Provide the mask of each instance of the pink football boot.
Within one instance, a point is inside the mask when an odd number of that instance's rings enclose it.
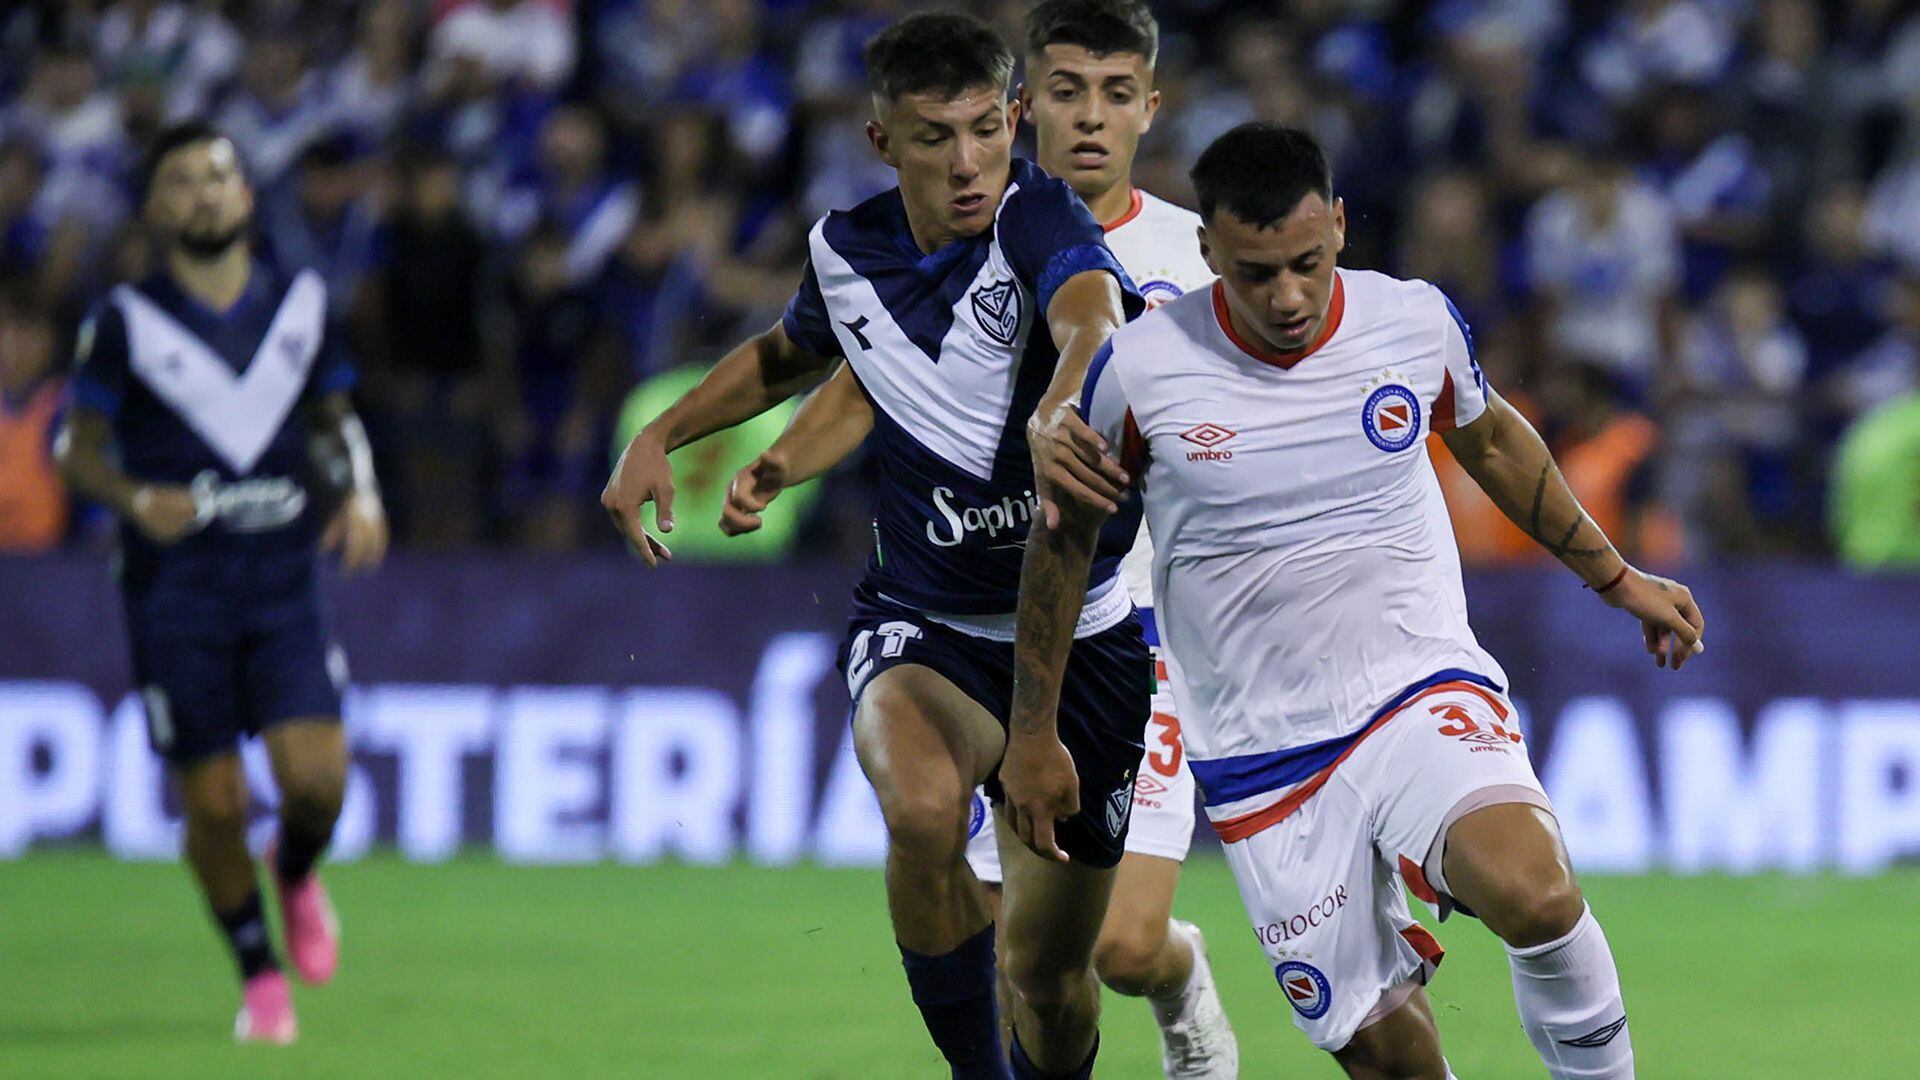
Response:
[[[277,867],[277,838],[264,855],[273,873],[280,902],[286,953],[301,980],[311,986],[323,986],[332,979],[338,966],[340,929],[338,919],[317,873],[310,873],[303,882],[289,883],[280,877]]]
[[[297,1036],[297,1024],[291,1000],[290,985],[282,972],[274,970],[264,972],[248,980],[244,985],[242,1005],[235,1022],[235,1039],[243,1043],[292,1044]]]

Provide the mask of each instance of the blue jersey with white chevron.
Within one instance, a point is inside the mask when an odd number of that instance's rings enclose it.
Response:
[[[329,326],[326,287],[312,270],[289,277],[257,263],[240,298],[225,311],[215,311],[187,294],[165,274],[118,288],[90,315],[82,330],[73,389],[75,405],[107,416],[124,471],[137,481],[190,487],[202,514],[197,530],[172,546],[157,546],[129,525],[121,530],[125,582],[131,586],[169,585],[197,589],[269,593],[312,572],[315,538],[307,432],[298,411],[302,404],[351,387],[355,376]]]
[[[1121,282],[1129,318],[1145,305],[1103,240],[1103,230],[1068,186],[1025,160],[1015,159],[992,227],[980,235],[954,241],[928,255],[918,250],[897,188],[844,212],[831,212],[813,227],[803,283],[784,315],[785,332],[798,346],[823,356],[846,357],[874,408],[881,492],[867,583],[890,598],[924,611],[983,616],[1014,611],[1024,542],[1037,504],[1025,429],[1059,362],[1044,314],[1058,286],[1089,269],[1110,272]],[[1116,522],[1104,535],[1089,585],[1106,582],[1132,539],[1132,522]]]

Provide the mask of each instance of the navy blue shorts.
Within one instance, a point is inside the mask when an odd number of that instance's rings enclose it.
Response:
[[[1080,812],[1057,825],[1057,844],[1075,861],[1102,868],[1115,866],[1122,856],[1131,810],[1135,774],[1145,751],[1142,742],[1154,686],[1152,660],[1137,614],[1129,614],[1125,621],[1105,631],[1074,641],[1065,673],[1057,722],[1060,739],[1072,755],[1080,781]],[[934,670],[987,710],[1004,728],[1011,717],[1014,644],[971,635],[934,621],[923,614],[885,600],[863,587],[855,593],[855,609],[838,661],[855,702],[874,676],[899,665],[914,664]],[[996,803],[1004,798],[996,771],[984,785]]]
[[[338,719],[346,676],[344,655],[329,643],[317,593],[264,604],[228,604],[166,590],[136,591],[124,591],[134,675],[146,707],[150,740],[157,753],[178,765],[236,750],[242,737],[259,733],[280,722],[299,718]]]

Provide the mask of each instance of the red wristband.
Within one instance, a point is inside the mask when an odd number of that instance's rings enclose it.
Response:
[[[1618,573],[1604,585],[1596,588],[1590,585],[1583,586],[1592,589],[1598,595],[1602,595],[1618,586],[1626,577],[1630,567],[1624,563]]]

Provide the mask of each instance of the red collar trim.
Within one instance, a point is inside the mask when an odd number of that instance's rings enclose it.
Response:
[[[1110,233],[1131,221],[1139,215],[1143,208],[1143,195],[1141,190],[1137,188],[1132,188],[1130,194],[1130,205],[1128,210],[1116,219],[1103,225],[1103,232]]]
[[[1318,350],[1328,342],[1339,328],[1344,314],[1344,288],[1342,278],[1336,270],[1332,295],[1325,323],[1318,336],[1305,349],[1291,353],[1277,353],[1246,340],[1234,329],[1224,295],[1223,283],[1216,281],[1212,289],[1213,308],[1219,325],[1230,341],[1250,357],[1284,369],[1289,369]]]

